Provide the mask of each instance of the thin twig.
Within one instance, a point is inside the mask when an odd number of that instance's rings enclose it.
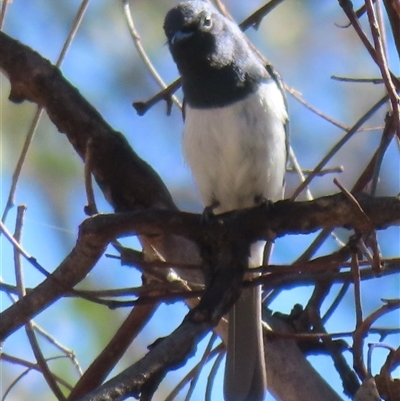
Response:
[[[10,210],[11,210],[15,203],[14,200],[17,187],[21,173],[22,169],[24,163],[35,133],[40,119],[43,113],[43,109],[41,106],[37,106],[34,116],[31,123],[27,134],[19,157],[15,168],[13,172],[11,185],[8,197],[3,213],[1,221],[4,223]]]
[[[195,374],[190,383],[189,389],[187,394],[185,398],[185,401],[190,401],[190,399],[193,394],[196,385],[200,376],[202,369],[206,363],[209,359],[212,349],[212,347],[217,337],[217,335],[213,332],[208,343],[200,361],[197,367]]]
[[[395,327],[397,328],[391,327],[393,328],[381,327],[371,327],[368,332],[371,334],[377,334],[380,336],[379,341],[383,341],[388,335],[396,335],[400,334],[400,327]]]
[[[43,376],[53,393],[59,401],[65,401],[66,399],[58,385],[53,375],[48,366],[45,358],[37,341],[31,321],[28,321],[25,327],[26,333],[34,355],[37,361],[37,363]],[[14,261],[16,281],[20,299],[26,295],[22,271],[21,258],[18,250],[14,247]],[[23,218],[26,208],[26,206],[19,206],[17,212],[17,217],[14,237],[17,242],[21,241]]]
[[[382,5],[382,0],[377,0],[379,1],[374,1],[376,9],[376,13],[377,17],[376,17],[380,34],[380,37],[384,53],[384,57],[387,61],[388,57],[387,50],[387,38],[385,25],[384,16]]]
[[[9,385],[4,393],[2,397],[2,401],[5,401],[8,396],[13,388],[17,385],[19,381],[31,371],[30,367],[16,377]]]
[[[59,342],[51,335],[35,322],[31,321],[32,324],[35,331],[42,336],[49,342],[65,354],[65,357],[70,359],[72,363],[80,376],[82,374],[82,370],[73,350],[67,348]],[[16,301],[12,295],[13,294],[17,295],[21,292],[16,286],[12,286],[4,283],[0,277],[0,290],[5,291],[12,303],[15,303]],[[33,289],[24,287],[25,292],[29,292]],[[0,359],[2,359],[4,354],[0,354]]]
[[[301,168],[299,164],[296,156],[292,147],[293,146],[289,146],[289,159],[293,167],[293,169],[297,174],[300,180],[300,182],[304,182],[305,181],[305,177]],[[309,187],[307,185],[306,190],[306,199],[308,200],[312,200],[313,196],[311,192]]]
[[[92,146],[92,138],[89,138],[86,144],[85,154],[84,173],[84,178],[87,201],[88,202],[84,209],[85,213],[89,216],[92,216],[98,213],[93,188],[92,176],[91,172],[92,160],[91,156],[92,154],[91,150]]]
[[[315,175],[318,176],[322,176],[330,174],[341,173],[344,171],[344,170],[343,166],[338,166],[334,167],[330,167],[323,169]],[[302,174],[308,175],[314,172],[312,169],[301,168],[300,170]],[[290,167],[286,169],[287,174],[288,173],[297,173],[298,175],[298,169],[293,167]]]
[[[356,376],[353,371],[349,366],[347,362],[342,353],[341,349],[337,347],[335,343],[330,336],[326,336],[321,338],[322,341],[326,350],[332,358],[334,365],[336,369],[339,374],[342,381],[344,392],[352,398],[353,398],[360,386]],[[313,330],[322,333],[326,333],[326,330],[322,323],[319,313],[319,310],[313,307],[309,308],[307,305],[307,311],[309,311],[310,319],[313,326]]]
[[[373,5],[371,0],[365,0],[366,8],[373,38],[375,46],[375,49],[369,41],[360,24],[358,18],[355,14],[350,1],[345,1],[341,0],[339,3],[353,26],[357,34],[373,60],[378,66],[381,72],[388,94],[392,108],[393,113],[395,117],[396,125],[395,131],[397,136],[400,137],[400,120],[399,97],[396,90],[400,90],[400,82],[389,70],[385,56],[382,43],[380,39],[380,35]]]
[[[9,4],[10,0],[3,0],[2,3],[0,18],[0,30],[2,30],[4,24],[6,12],[7,6]]]
[[[357,18],[359,18],[366,13],[366,9],[365,5],[363,5],[355,12],[355,16],[356,14]],[[340,28],[349,28],[351,26],[351,22],[347,23],[349,24],[342,25],[338,24],[335,23],[336,26]],[[345,0],[347,1],[349,0]]]
[[[14,264],[15,270],[16,286],[18,291],[18,295],[19,299],[20,299],[26,295],[22,271],[20,254],[19,249],[14,247]],[[16,242],[20,244],[21,238],[22,229],[23,221],[23,217],[26,210],[26,205],[18,206],[17,214],[15,230],[13,236]]]
[[[296,90],[286,85],[285,86],[285,90],[293,97],[298,101],[304,106],[315,114],[337,127],[344,131],[348,131],[349,129],[350,128],[332,118],[316,108],[302,98],[301,94]]]
[[[375,160],[374,169],[371,182],[371,187],[370,191],[371,195],[375,195],[376,193],[378,183],[379,179],[379,176],[385,153],[389,146],[395,134],[395,128],[396,124],[395,119],[395,115],[393,114],[391,115],[387,115],[385,127],[382,134],[380,143],[376,152],[376,156]]]
[[[307,177],[293,193],[290,199],[295,200],[298,196],[306,187],[312,180],[322,169],[326,164],[343,146],[358,130],[362,126],[381,106],[387,102],[388,96],[385,96],[377,102],[365,113],[359,119],[347,132],[333,147],[323,158],[316,166],[311,174],[307,176]]]
[[[384,364],[381,369],[381,373],[385,373],[389,374],[395,368],[400,365],[400,346],[396,349],[390,346],[386,345],[386,348],[389,349],[389,354]]]
[[[164,89],[156,94],[146,101],[136,101],[132,104],[139,116],[143,116],[149,109],[161,100],[165,100],[167,103],[167,115],[171,114],[172,105],[172,101],[171,99],[174,92],[180,87],[181,83],[181,79],[177,77],[177,79]]]
[[[185,385],[195,376],[198,369],[200,365],[200,362],[190,370],[175,387],[164,400],[165,401],[173,401]],[[219,345],[216,347],[208,354],[207,361],[211,360],[215,355],[221,352],[221,345]]]
[[[359,83],[368,83],[379,84],[383,84],[384,82],[382,78],[355,78],[339,76],[335,75],[331,75],[331,79],[338,81],[344,82]]]
[[[377,238],[377,234],[375,230],[367,235],[367,239],[369,243],[369,245],[372,250],[373,258],[371,266],[373,270],[377,277],[381,275],[383,267],[382,259],[380,250]]]
[[[8,230],[6,226],[0,220],[0,231],[20,254],[30,263],[40,272],[47,277],[51,274],[41,266],[34,257],[28,254],[23,248],[15,239]]]
[[[349,331],[333,332],[330,333],[326,332],[317,332],[317,331],[302,333],[288,332],[284,332],[273,330],[267,330],[266,333],[267,338],[274,340],[275,339],[292,339],[301,342],[306,342],[312,340],[317,340],[326,338],[333,339],[339,339],[345,337],[352,337],[354,333],[353,331]],[[400,331],[400,328],[380,328],[378,329],[372,328],[367,333],[374,334],[383,332],[394,335],[398,335]]]
[[[374,55],[370,50],[368,46],[366,46],[369,51],[371,56],[377,64],[381,71],[381,74],[384,81],[390,99],[395,121],[399,121],[399,117],[400,113],[399,108],[399,104],[400,100],[397,94],[395,82],[397,83],[397,89],[400,89],[399,82],[395,76],[390,71],[388,66],[384,44],[372,0],[365,0],[366,7],[375,49]],[[365,46],[366,39],[360,36]],[[398,122],[396,131],[398,134],[399,124]],[[358,34],[361,32],[355,27]]]
[[[261,23],[263,18],[267,16],[276,6],[280,4],[284,0],[270,0],[268,3],[261,7],[239,24],[239,27],[244,31],[251,27],[257,29]],[[224,3],[220,0],[213,0],[219,12],[229,19],[233,20],[232,16],[227,9]]]
[[[372,364],[372,354],[375,348],[381,348],[385,349],[389,351],[389,354],[391,351],[395,351],[395,349],[391,346],[387,344],[377,343],[371,343],[373,344],[368,344],[367,361],[367,368],[369,376],[373,377]],[[387,362],[388,358],[386,361]]]
[[[68,348],[62,344],[58,341],[51,335],[34,321],[31,321],[33,327],[35,331],[39,334],[47,341],[55,347],[59,349],[64,355],[63,357],[70,359],[71,362],[77,371],[78,375],[82,375],[83,373],[82,369],[76,356],[73,350]],[[53,358],[49,358],[46,360],[50,360]]]
[[[207,379],[207,383],[205,391],[205,401],[210,401],[212,400],[211,396],[212,390],[217,372],[223,359],[225,355],[223,351],[225,347],[224,343],[221,343],[217,348],[216,346],[216,350],[219,349],[219,353],[211,369]]]
[[[141,42],[140,36],[136,29],[132,15],[129,2],[126,0],[122,0],[123,4],[123,9],[125,18],[127,25],[135,46],[138,52],[146,67],[150,73],[163,90],[164,90],[168,87],[158,72],[156,68],[155,68]],[[182,105],[176,96],[171,95],[171,99],[179,109],[182,109]]]
[[[347,283],[343,283],[339,291],[333,301],[324,314],[321,318],[322,323],[325,325],[326,323],[330,318],[343,299],[350,285],[350,282],[345,282]]]
[[[40,368],[37,363],[33,363],[17,357],[3,353],[0,356],[0,360],[13,364],[23,366],[27,368],[25,374],[33,370],[41,372]],[[69,390],[72,390],[72,386],[62,378],[54,374],[54,378],[58,381],[57,382]],[[65,356],[54,356],[56,357],[51,357],[46,360],[51,361],[67,357]],[[5,393],[2,398],[3,400],[5,397]]]
[[[367,377],[368,373],[363,360],[363,349],[364,339],[370,328],[375,321],[379,318],[387,313],[399,308],[400,308],[400,298],[395,300],[382,300],[385,304],[381,307],[368,316],[362,323],[355,331],[353,335],[353,362],[354,368],[361,380],[363,380]]]
[[[240,26],[242,30],[245,30],[252,26],[253,26],[257,29],[261,23],[262,19],[268,14],[277,6],[281,3],[282,3],[283,0],[272,0],[260,8],[242,22],[239,26]]]
[[[358,328],[362,323],[363,319],[361,299],[360,280],[360,272],[358,264],[358,257],[357,252],[354,252],[352,256],[352,270],[354,290],[354,298],[356,318],[356,328]]]

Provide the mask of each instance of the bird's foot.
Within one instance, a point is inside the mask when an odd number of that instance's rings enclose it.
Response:
[[[258,195],[254,197],[254,201],[256,206],[268,208],[269,207],[273,204],[273,202],[262,195]]]
[[[209,224],[215,216],[214,211],[219,205],[220,207],[220,202],[218,201],[213,201],[210,205],[205,207],[202,214],[202,223],[205,224]]]
[[[264,260],[263,264],[268,264],[270,253],[271,255],[272,248],[274,241],[276,238],[276,234],[272,229],[268,228],[267,229],[267,245],[264,252]],[[271,209],[274,204],[274,202],[266,198],[262,195],[259,195],[254,198],[255,206],[261,208],[265,209],[264,208],[268,211]]]

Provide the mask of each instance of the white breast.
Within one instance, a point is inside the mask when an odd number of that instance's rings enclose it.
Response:
[[[209,109],[196,109],[187,107],[183,141],[183,149],[185,158],[192,172],[200,192],[204,205],[209,206],[215,201],[219,201],[220,207],[216,209],[216,213],[253,206],[255,197],[262,196],[268,199],[275,200],[281,198],[285,171],[286,157],[284,122],[287,118],[287,114],[282,95],[274,81],[260,85],[258,91],[231,105],[224,107]]]

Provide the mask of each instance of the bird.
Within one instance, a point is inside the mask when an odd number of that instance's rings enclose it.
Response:
[[[201,0],[188,0],[180,3],[167,12],[164,22],[164,29],[170,52],[180,74],[185,106],[185,118],[182,143],[184,158],[191,171],[200,193],[205,208],[211,208],[214,214],[256,206],[266,200],[275,201],[282,198],[287,159],[288,139],[288,114],[285,95],[279,76],[272,67],[265,63],[235,22],[221,14],[213,5]],[[263,401],[266,393],[266,380],[261,311],[261,287],[243,288],[239,298],[228,313],[228,329],[227,352],[224,379],[224,400],[229,401]],[[249,267],[257,267],[263,264],[265,241],[257,241],[250,246]]]

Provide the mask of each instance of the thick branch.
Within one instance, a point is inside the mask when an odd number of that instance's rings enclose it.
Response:
[[[129,396],[138,397],[145,387],[149,385],[146,381],[148,377],[155,377],[159,374],[164,375],[163,369],[166,364],[175,369],[179,367],[187,356],[193,354],[197,343],[209,331],[210,327],[207,323],[197,324],[186,319],[170,336],[162,340],[141,360],[110,380],[102,386],[83,397],[79,401],[110,401],[118,399],[124,399]]]
[[[369,232],[371,228],[381,229],[400,224],[400,197],[375,197],[365,194],[359,194],[355,197],[368,219],[363,215],[358,213],[353,204],[344,195],[340,193],[309,201],[295,202],[284,200],[265,206],[231,212],[216,216],[208,225],[202,224],[202,215],[175,211],[169,211],[152,209],[136,213],[127,213],[95,216],[85,222],[85,227],[104,229],[105,227],[116,236],[123,236],[136,234],[149,236],[154,235],[171,234],[183,236],[194,241],[202,242],[204,237],[224,231],[233,231],[240,232],[250,243],[256,239],[269,239],[272,233],[279,237],[288,234],[307,234],[323,228],[331,229],[338,227],[353,228],[360,232]]]
[[[114,207],[116,211],[134,210],[138,208],[154,207],[175,209],[171,196],[161,180],[154,170],[135,153],[121,134],[110,127],[101,116],[62,75],[60,70],[31,49],[0,32],[0,68],[8,77],[11,84],[10,100],[17,103],[26,100],[36,103],[45,108],[50,118],[60,132],[66,134],[71,144],[82,159],[85,159],[88,144],[90,143],[91,170],[107,199]]]
[[[0,322],[0,341],[4,340],[8,336],[67,292],[84,278],[102,255],[107,245],[114,238],[109,236],[107,232],[97,232],[94,236],[94,233],[88,230],[80,235],[76,245],[73,249],[51,276],[50,276],[31,292],[27,293],[24,297],[4,311],[1,315]]]
[[[115,238],[134,234],[152,237],[155,235],[165,237],[177,235],[205,244],[221,243],[220,238],[230,235],[230,241],[235,240],[235,233],[240,233],[241,241],[250,243],[256,239],[268,239],[272,234],[282,236],[289,233],[306,234],[322,228],[352,227],[361,232],[368,232],[371,228],[370,223],[376,230],[400,223],[400,198],[392,197],[382,197],[376,198],[362,193],[355,197],[369,219],[365,222],[365,217],[354,210],[354,206],[342,193],[310,201],[299,202],[279,201],[272,205],[237,211],[218,216],[208,225],[204,225],[199,214],[153,209],[140,212],[129,212],[95,216],[88,219],[82,224],[77,244],[71,253],[50,277],[20,301],[3,312],[0,329],[0,339],[3,339],[51,303],[67,292],[76,284],[83,279],[102,253],[108,242]]]

